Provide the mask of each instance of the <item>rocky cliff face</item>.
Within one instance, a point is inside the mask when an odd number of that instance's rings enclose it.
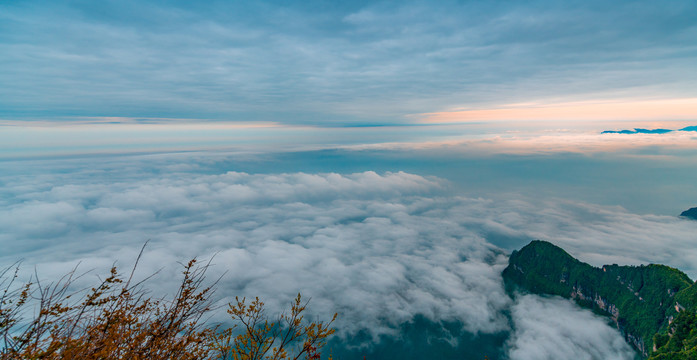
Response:
[[[640,336],[627,332],[625,328],[621,326],[619,322],[620,314],[618,307],[614,304],[610,303],[608,299],[604,298],[597,294],[590,296],[583,293],[583,289],[574,287],[570,295],[570,299],[579,300],[586,303],[593,303],[596,308],[605,312],[613,321],[615,325],[625,338],[626,341],[645,356],[648,356],[646,345]]]

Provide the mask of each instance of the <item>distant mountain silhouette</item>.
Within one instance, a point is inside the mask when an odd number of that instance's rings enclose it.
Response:
[[[675,130],[665,129],[646,129],[636,128],[633,130],[622,130],[616,131],[610,130],[604,131],[600,134],[616,133],[617,134],[663,134],[668,133],[673,131]]]
[[[688,218],[695,220],[697,220],[697,207],[694,207],[682,212],[680,216]]]
[[[681,129],[676,130],[668,129],[651,129],[635,128],[632,130],[625,129],[623,130],[610,130],[602,131],[601,134],[664,134],[673,132],[678,131],[686,131],[697,132],[697,126],[688,126]]]

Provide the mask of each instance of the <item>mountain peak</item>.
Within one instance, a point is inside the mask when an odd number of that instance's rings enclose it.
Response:
[[[561,248],[549,242],[536,240],[510,255],[508,267],[502,272],[507,291],[512,292],[518,291],[546,295],[555,295],[575,300],[579,305],[589,308],[610,318],[625,336],[628,342],[647,358],[652,351],[653,345],[658,345],[656,351],[661,352],[664,339],[657,342],[653,335],[665,334],[674,319],[686,310],[691,315],[697,307],[697,285],[684,273],[668,266],[654,264],[637,266],[606,265],[601,267],[595,267],[574,258]]]
[[[682,212],[680,216],[695,220],[697,220],[697,207],[694,207]]]

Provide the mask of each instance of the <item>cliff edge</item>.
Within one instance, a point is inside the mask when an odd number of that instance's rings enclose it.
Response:
[[[677,324],[692,324],[697,303],[697,287],[687,275],[677,269],[662,265],[621,266],[616,264],[594,267],[576,259],[562,249],[548,242],[536,240],[510,255],[509,264],[503,271],[504,282],[509,293],[524,292],[536,294],[556,295],[574,300],[580,305],[612,319],[627,341],[645,357],[653,359],[693,359],[697,357],[664,357],[669,353],[673,356],[683,356],[671,350],[688,351],[688,342],[681,340],[679,345],[673,340]],[[697,320],[691,330],[696,342],[693,350],[697,355]]]

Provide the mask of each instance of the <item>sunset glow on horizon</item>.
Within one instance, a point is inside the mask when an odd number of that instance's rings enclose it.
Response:
[[[493,121],[565,121],[603,120],[608,121],[621,121],[625,120],[640,121],[654,120],[658,121],[675,120],[697,120],[697,98],[679,98],[675,99],[648,100],[586,101],[544,104],[513,104],[490,109],[481,109],[446,111],[422,114],[422,123],[447,123]]]

